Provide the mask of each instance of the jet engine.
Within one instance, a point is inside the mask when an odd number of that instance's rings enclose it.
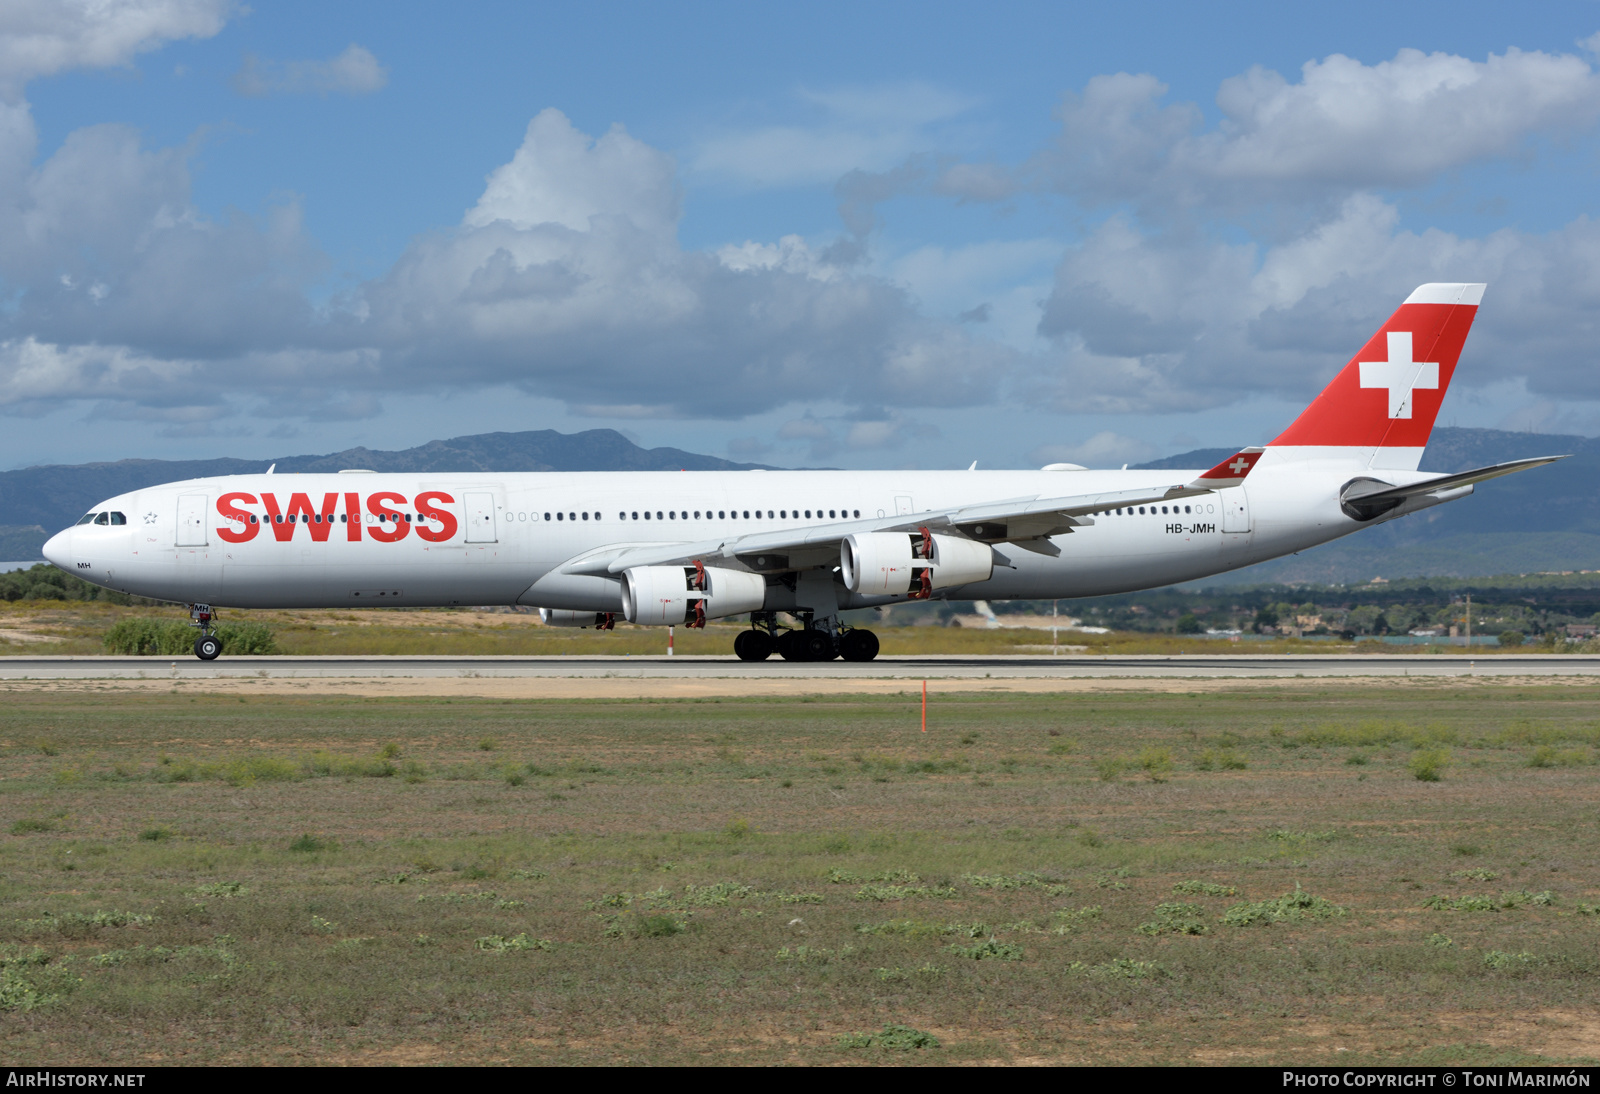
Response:
[[[911,537],[903,533],[858,533],[846,537],[842,543],[840,565],[843,582],[851,592],[868,596],[902,596],[907,594],[912,577],[912,560]]]
[[[934,590],[989,580],[993,569],[993,554],[990,545],[959,537],[933,534],[925,527],[914,533],[867,533],[848,536],[841,545],[841,577],[852,593],[870,596],[907,596],[911,599],[927,599]]]
[[[689,566],[664,566],[636,567],[623,572],[622,593],[624,613],[629,622],[642,625],[676,625],[703,626],[706,620],[761,610],[765,602],[766,582],[762,575],[697,564]]]

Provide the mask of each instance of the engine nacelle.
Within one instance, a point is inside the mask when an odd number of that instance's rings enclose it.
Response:
[[[629,622],[641,625],[703,625],[706,620],[762,610],[766,594],[766,582],[762,575],[724,568],[696,566],[635,567],[624,572],[622,586],[623,612]]]
[[[766,581],[764,575],[718,567],[707,567],[704,571],[708,597],[704,603],[705,618],[719,618],[762,610],[766,596]]]
[[[858,533],[846,537],[841,545],[841,576],[846,587],[853,593],[869,596],[903,596],[907,594],[912,578],[912,537],[905,533]]]
[[[934,590],[988,580],[993,574],[993,552],[989,545],[961,537],[931,534],[926,529],[913,533],[867,533],[848,536],[841,545],[841,575],[847,588],[854,593],[870,596],[908,596],[913,599],[926,599]]]
[[[932,584],[934,588],[945,588],[990,580],[993,570],[993,551],[990,545],[961,537],[941,535],[932,535],[932,559],[933,563]]]
[[[541,621],[544,625],[549,627],[612,629],[613,617],[611,612],[574,611],[570,610],[541,608],[539,612]]]
[[[623,573],[622,599],[625,618],[631,623],[642,625],[680,625],[685,622],[689,592],[684,568],[680,566],[633,567]]]

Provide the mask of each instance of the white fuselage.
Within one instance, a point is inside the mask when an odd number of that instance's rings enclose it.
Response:
[[[1193,480],[1199,471],[842,471],[256,475],[194,480],[129,492],[96,507],[122,515],[126,523],[80,524],[51,539],[45,554],[59,566],[101,586],[156,599],[238,607],[427,606],[514,604],[584,611],[620,612],[620,581],[613,575],[562,573],[573,558],[609,547],[721,540],[870,518],[1027,497],[1045,498],[1167,486]],[[952,599],[1033,599],[1081,597],[1147,588],[1211,575],[1314,546],[1363,527],[1340,510],[1339,490],[1362,470],[1343,460],[1286,462],[1264,459],[1245,485],[1158,505],[1095,516],[1093,523],[1052,539],[1057,557],[1001,542],[992,579],[940,592]],[[793,583],[771,582],[767,610],[794,608]],[[840,609],[887,603],[837,588]],[[1427,476],[1389,472],[1384,478],[1414,480]]]

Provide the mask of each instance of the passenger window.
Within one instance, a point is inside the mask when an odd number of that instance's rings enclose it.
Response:
[[[259,521],[255,514],[250,514],[249,520],[251,524],[255,524]]]
[[[589,519],[589,513],[586,511],[581,514],[581,518],[586,521]]]
[[[564,514],[558,512],[556,515],[556,520],[560,521],[564,519]]]
[[[655,516],[657,520],[663,519],[663,515],[661,511],[656,511]],[[648,513],[647,518],[648,520]]]
[[[860,510],[855,510],[853,515],[858,519],[861,515]]]

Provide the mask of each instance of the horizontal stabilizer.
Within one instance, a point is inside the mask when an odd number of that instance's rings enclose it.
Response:
[[[1469,471],[1439,477],[1408,485],[1380,488],[1384,484],[1372,483],[1375,489],[1371,491],[1347,490],[1345,496],[1346,500],[1359,500],[1364,504],[1394,500],[1399,501],[1411,497],[1454,489],[1555,462],[1567,456],[1558,456],[1531,458],[1493,465]]]

